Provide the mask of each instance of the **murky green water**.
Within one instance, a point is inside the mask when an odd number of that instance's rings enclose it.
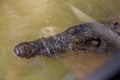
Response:
[[[101,1],[95,0],[0,0],[0,80],[77,80],[82,77],[87,73],[91,72],[95,69],[95,65],[101,64],[106,60],[107,56],[103,56],[99,57],[98,56],[86,57],[80,57],[76,58],[72,57],[74,56],[65,58],[59,57],[62,59],[58,59],[54,58],[52,59],[42,58],[44,57],[38,58],[38,57],[31,59],[25,60],[21,60],[14,56],[13,51],[14,46],[19,43],[21,42],[35,40],[41,37],[45,36],[45,37],[53,35],[59,33],[63,31],[67,28],[71,26],[81,24],[79,23],[89,22],[95,20],[105,21],[109,20],[116,19],[120,21],[120,4],[119,6],[120,0],[99,0]]]

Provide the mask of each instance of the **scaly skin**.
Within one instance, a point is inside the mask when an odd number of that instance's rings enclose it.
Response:
[[[93,26],[95,26],[99,25],[98,22],[92,22],[94,23],[90,23],[82,24],[77,26],[71,27],[65,31],[61,33],[51,37],[38,39],[39,40],[28,42],[24,42],[17,45],[14,50],[15,54],[16,55],[21,58],[29,58],[33,57],[37,55],[43,55],[49,57],[54,56],[56,54],[60,54],[65,53],[71,51],[90,50],[89,51],[95,50],[99,53],[105,53],[111,49],[111,43],[110,45],[109,41],[105,41],[108,40],[103,36],[99,34],[97,34],[97,33],[93,28],[92,30]],[[118,34],[119,36],[120,34],[120,25],[119,27],[118,23],[111,23],[107,22],[105,23],[100,23],[101,26],[104,26],[105,29],[109,29]]]

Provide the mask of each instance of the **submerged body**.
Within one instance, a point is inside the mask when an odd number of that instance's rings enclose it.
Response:
[[[37,55],[43,55],[49,57],[56,55],[54,54],[59,54],[68,52],[73,51],[87,50],[92,51],[98,51],[98,53],[103,53],[109,51],[110,47],[109,41],[107,41],[101,37],[103,36],[99,34],[98,35],[96,31],[91,28],[94,26],[96,26],[100,24],[101,26],[105,26],[106,29],[110,29],[111,30],[119,35],[120,35],[120,25],[119,27],[118,23],[103,23],[103,24],[96,22],[92,22],[94,23],[90,23],[82,24],[77,26],[71,27],[65,31],[61,33],[51,37],[38,39],[39,40],[28,42],[24,42],[17,45],[14,50],[15,54],[19,57],[24,58],[29,58],[33,57]]]

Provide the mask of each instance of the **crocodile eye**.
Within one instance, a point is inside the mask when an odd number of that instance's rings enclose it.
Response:
[[[77,41],[73,42],[73,44],[80,45],[82,43],[80,41]]]

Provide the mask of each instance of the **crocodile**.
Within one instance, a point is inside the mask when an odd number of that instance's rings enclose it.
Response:
[[[120,35],[120,26],[118,22],[113,22],[115,23],[109,22],[88,22],[90,23],[86,23],[75,26],[73,26],[69,28],[61,33],[57,34],[53,36],[47,37],[43,37],[34,41],[25,42],[19,43],[19,44],[15,46],[14,51],[15,55],[16,55],[21,58],[30,58],[34,57],[38,55],[47,56],[45,57],[50,57],[54,56],[58,54],[65,54],[65,53],[73,51],[73,52],[82,51],[97,51],[97,53],[109,53],[110,50],[112,45],[109,41],[109,39],[103,38],[102,34],[98,34],[93,28],[93,26],[96,27],[100,25],[105,27],[102,27],[109,30],[113,32],[117,35]],[[101,29],[103,30],[105,29]]]

